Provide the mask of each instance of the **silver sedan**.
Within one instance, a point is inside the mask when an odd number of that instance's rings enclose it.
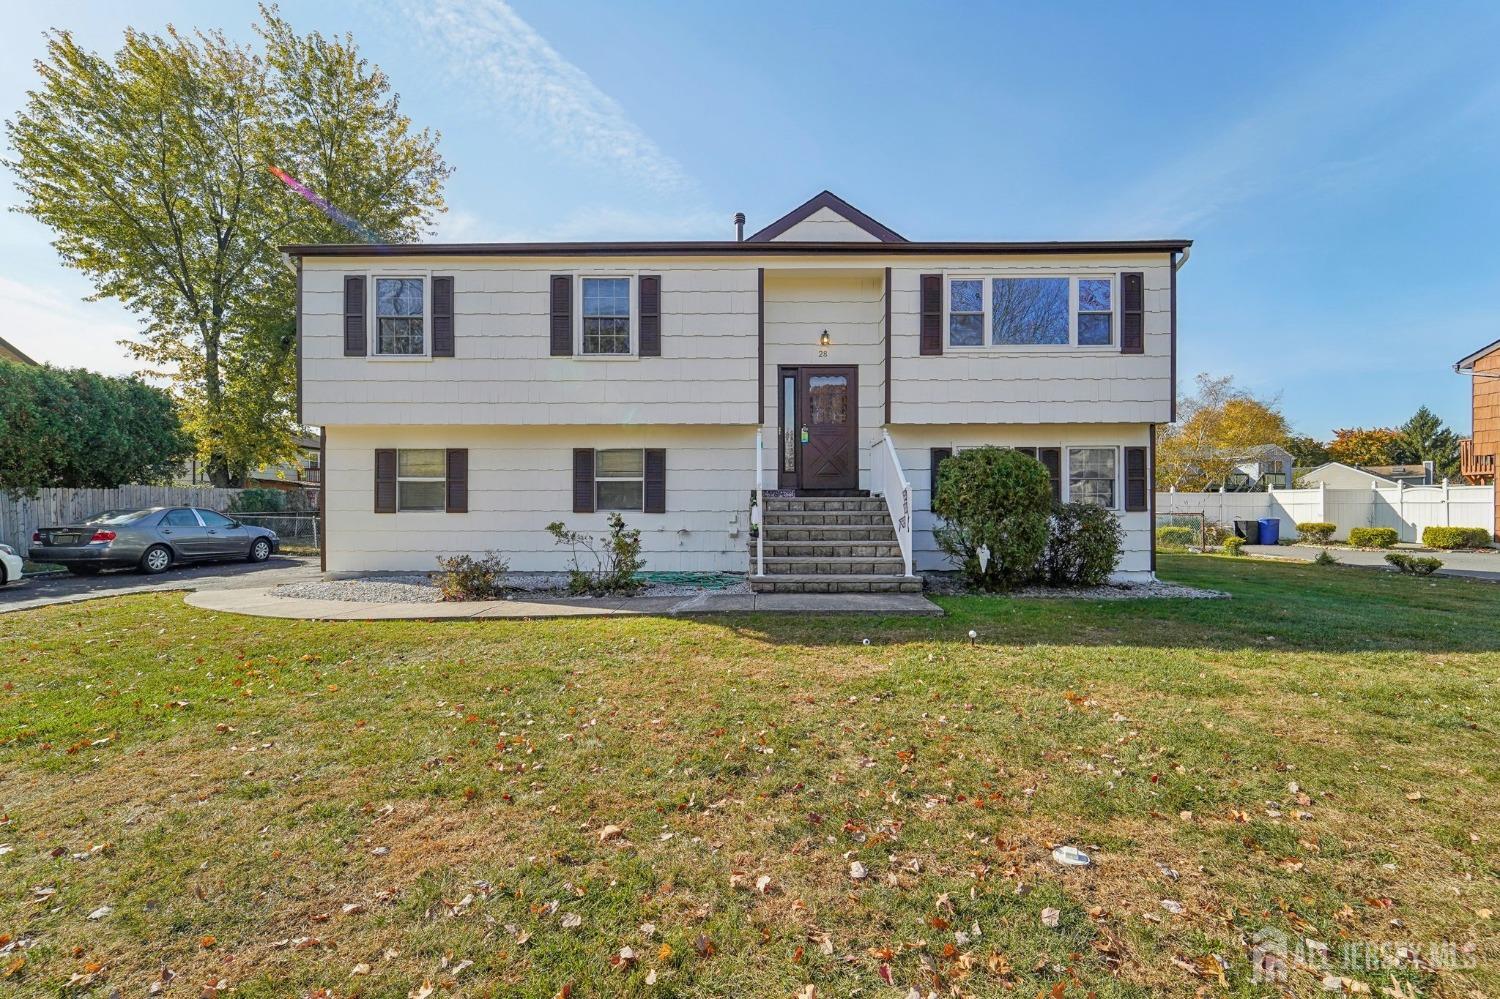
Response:
[[[135,567],[148,574],[160,573],[176,563],[222,559],[245,559],[253,562],[264,561],[279,549],[279,539],[274,531],[243,524],[215,511],[189,507],[154,507],[135,510],[109,510],[72,525],[41,528],[33,534],[30,556],[33,561],[59,564],[78,575],[92,575],[106,568]]]

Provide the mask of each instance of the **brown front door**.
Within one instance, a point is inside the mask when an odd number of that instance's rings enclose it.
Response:
[[[798,449],[798,489],[811,491],[856,489],[858,485],[857,425],[857,368],[838,366],[805,366],[797,369],[797,419],[794,431]]]

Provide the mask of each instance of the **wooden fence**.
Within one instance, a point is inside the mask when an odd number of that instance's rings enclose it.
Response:
[[[104,510],[179,505],[224,510],[243,490],[200,487],[126,485],[109,489],[81,489],[61,488],[41,489],[34,499],[0,492],[0,542],[9,544],[22,554],[29,550],[32,534],[38,527],[67,525]]]

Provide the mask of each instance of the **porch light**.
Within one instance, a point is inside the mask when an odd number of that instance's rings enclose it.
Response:
[[[820,335],[820,345],[827,348],[831,343],[831,339],[828,332],[825,328]]]

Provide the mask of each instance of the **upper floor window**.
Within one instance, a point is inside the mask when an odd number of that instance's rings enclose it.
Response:
[[[582,282],[582,325],[581,354],[631,354],[631,279],[626,277],[583,277]]]
[[[952,346],[981,346],[984,341],[984,322],[983,281],[975,279],[959,279],[950,281],[949,321],[949,339]]]
[[[1068,278],[1028,278],[995,278],[992,282],[991,324],[992,332],[991,342],[995,345],[1067,344],[1069,339]]]
[[[1079,278],[1077,282],[1077,310],[1078,344],[1088,346],[1110,346],[1113,341],[1112,282],[1107,278]]]
[[[378,276],[375,280],[375,308],[376,324],[375,353],[379,355],[396,355],[401,356],[422,355],[425,351],[424,316],[424,283],[421,277],[387,278]]]
[[[948,342],[951,347],[1024,347],[1111,346],[1114,342],[1114,279],[1110,277],[1020,276],[1008,277],[959,276],[948,279]]]

